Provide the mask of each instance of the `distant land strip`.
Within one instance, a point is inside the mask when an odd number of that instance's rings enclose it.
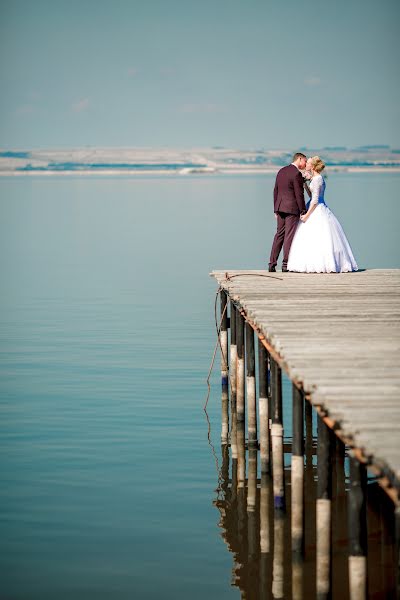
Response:
[[[99,148],[89,147],[73,149],[0,149],[0,175],[71,174],[171,174],[212,173],[219,174],[262,173],[275,173],[280,167],[291,162],[292,150],[270,150],[262,148],[251,150],[234,149],[215,146],[211,148],[178,149],[132,148]],[[388,171],[395,172],[400,171],[400,149],[394,149],[385,145],[370,145],[350,149],[338,146],[319,149],[307,148],[300,148],[308,157],[317,154],[324,159],[328,171]]]

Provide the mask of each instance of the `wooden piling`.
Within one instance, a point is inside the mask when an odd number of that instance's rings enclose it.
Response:
[[[313,417],[312,406],[309,401],[305,400],[304,410],[305,412],[305,449],[306,463],[307,467],[312,467],[313,445]]]
[[[257,456],[258,452],[257,448],[251,447],[248,452],[248,481],[247,502],[248,524],[248,554],[249,562],[252,563],[256,560],[257,552],[257,532],[256,509],[257,485]]]
[[[270,476],[267,473],[261,472],[260,495],[260,577],[259,594],[260,600],[263,600],[271,597],[271,572],[272,562],[271,557],[271,548],[273,532],[273,524],[270,517],[271,480]]]
[[[268,474],[261,472],[260,503],[260,546],[261,554],[265,554],[270,552],[270,538],[271,534],[270,513],[269,509],[270,503],[269,499],[270,497],[270,477]]]
[[[303,558],[301,554],[293,551],[292,556],[292,600],[303,600],[304,582],[304,562]]]
[[[221,488],[220,488],[226,498],[229,488],[229,447],[225,444],[221,444],[221,449],[222,463],[220,471],[220,476]]]
[[[350,600],[365,600],[367,596],[367,531],[366,508],[366,496],[367,476],[365,466],[356,458],[351,450],[349,451],[350,471],[350,487],[348,495],[348,522],[349,544],[349,582]]]
[[[274,541],[273,562],[272,585],[272,590],[273,598],[284,598],[284,531],[285,521],[283,512],[274,510]]]
[[[260,556],[260,571],[259,594],[259,598],[264,600],[271,597],[271,582],[269,570],[269,555],[263,552]]]
[[[246,493],[245,487],[240,485],[239,481],[237,492],[237,527],[238,549],[237,560],[238,566],[244,564],[247,558],[247,522],[246,499],[245,495]]]
[[[316,582],[317,600],[327,600],[331,595],[331,501],[332,497],[331,464],[331,433],[321,417],[322,416],[318,416],[318,433],[317,466],[318,479],[317,486],[316,517]]]
[[[237,310],[235,305],[231,300],[230,305],[230,336],[229,377],[231,397],[234,397],[236,401],[237,385],[236,381],[237,379],[237,347],[236,334],[237,314]]]
[[[293,425],[292,454],[291,461],[291,503],[292,519],[291,523],[292,537],[292,551],[298,553],[303,554],[304,544],[304,434],[304,404],[303,393],[294,385],[292,386],[293,396],[293,411],[292,409]]]
[[[238,456],[237,447],[237,421],[236,398],[233,396],[231,396],[231,404],[230,402],[231,410],[231,418],[230,420],[231,424],[231,428],[229,436],[231,448],[231,452],[232,458],[236,460]]]
[[[231,495],[230,500],[232,504],[236,501],[237,496],[238,480],[238,463],[237,458],[232,458],[231,475]]]
[[[237,420],[244,422],[245,418],[245,373],[244,340],[244,318],[238,309],[236,312],[237,316],[236,329],[237,353],[237,405]]]
[[[271,403],[272,421],[271,430],[272,452],[273,474],[274,504],[275,509],[281,510],[285,510],[285,492],[284,469],[283,429],[282,408],[282,379],[281,370],[277,363],[271,358]]]
[[[298,389],[295,385],[292,385],[292,396],[293,400],[292,409],[293,434],[292,443],[291,474],[291,514],[292,554],[292,596],[293,600],[302,600],[303,596],[303,574],[304,534],[304,399],[302,391]]]
[[[221,356],[221,371],[222,393],[221,403],[222,413],[221,444],[228,444],[229,424],[229,407],[228,374],[228,321],[227,308],[228,310],[227,296],[226,292],[221,291],[220,298],[221,320],[220,332]]]
[[[253,447],[254,448],[249,448],[248,455],[248,483],[247,506],[247,510],[250,512],[254,512],[256,508],[257,484],[257,449]]]
[[[245,488],[246,470],[246,459],[245,436],[245,425],[243,421],[237,420],[237,444],[238,466],[238,488]]]
[[[332,548],[342,546],[344,540],[348,539],[347,526],[347,509],[346,486],[345,459],[345,445],[336,435],[332,437],[333,446],[332,451],[333,462],[332,485]],[[337,552],[334,558],[333,566],[332,593],[335,597],[338,589],[348,588],[348,557],[346,552]],[[335,575],[335,570],[344,574],[339,580]]]
[[[255,371],[255,358],[254,335],[254,331],[250,324],[247,321],[245,326],[246,342],[246,385],[247,397],[248,419],[248,443],[249,447],[257,447],[257,421]]]
[[[229,400],[228,385],[222,384],[221,404],[222,420],[221,418],[222,423],[221,432],[221,444],[228,444],[229,428]]]
[[[268,383],[268,353],[261,340],[258,340],[259,374],[259,418],[260,440],[260,448],[261,470],[262,473],[270,473],[270,437],[269,420]]]
[[[220,337],[221,363],[221,377],[222,385],[228,385],[228,326],[227,303],[227,296],[226,292],[222,290],[220,293],[220,306],[221,314]]]

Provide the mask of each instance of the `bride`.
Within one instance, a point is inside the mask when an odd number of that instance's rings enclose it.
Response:
[[[310,185],[311,197],[306,214],[300,216],[301,221],[298,225],[290,250],[287,267],[288,271],[314,273],[348,272],[357,271],[358,267],[347,239],[340,223],[325,203],[324,194],[326,185],[321,173],[326,166],[318,156],[314,156],[307,161],[307,170],[311,171],[312,177]]]

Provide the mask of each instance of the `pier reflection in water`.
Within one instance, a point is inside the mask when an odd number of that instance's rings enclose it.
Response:
[[[315,433],[316,414],[309,403],[305,401],[304,422],[305,439],[304,480],[304,536],[302,552],[292,552],[291,478],[290,456],[292,451],[292,438],[284,437],[285,465],[284,474],[286,511],[274,507],[273,481],[270,473],[261,472],[258,448],[246,441],[244,421],[237,419],[235,396],[231,396],[229,406],[230,443],[222,443],[216,497],[213,502],[219,513],[218,525],[223,539],[233,558],[232,584],[240,589],[241,597],[248,599],[290,598],[309,600],[322,597],[349,599],[348,557],[349,553],[347,497],[348,493],[349,460],[345,447],[339,439],[333,437],[331,476],[332,499],[331,503],[332,521],[331,535],[328,541],[331,569],[325,591],[317,593],[316,518],[317,483],[317,439]],[[394,525],[393,508],[390,500],[373,478],[369,478],[367,488],[367,544],[368,598],[396,598]]]

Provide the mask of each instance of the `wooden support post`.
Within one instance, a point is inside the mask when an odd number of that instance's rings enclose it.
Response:
[[[236,407],[237,405],[235,396],[231,396],[231,425],[230,436],[231,451],[232,459],[236,460],[238,455],[237,452],[237,414]]]
[[[227,295],[225,291],[221,291],[220,296],[221,321],[220,330],[220,339],[221,361],[221,375],[222,385],[228,385],[228,330],[227,299]]]
[[[232,460],[237,460],[237,388],[236,384],[237,378],[237,347],[236,342],[237,318],[237,308],[231,300],[230,326],[231,332],[230,363],[229,376],[230,381],[231,401],[231,424],[230,439]]]
[[[336,454],[336,491],[337,495],[344,498],[346,494],[345,475],[345,444],[336,436],[336,442],[335,446]]]
[[[229,402],[228,389],[228,385],[223,384],[222,387],[221,404],[222,416],[221,439],[221,444],[228,444],[229,426]]]
[[[268,353],[265,347],[259,339],[258,342],[259,370],[259,417],[260,441],[261,473],[270,473],[270,456],[269,415],[268,388]]]
[[[302,391],[294,385],[292,386],[293,394],[293,433],[292,448],[291,471],[291,502],[292,518],[291,522],[292,536],[292,551],[298,553],[303,554],[304,548],[304,434],[304,400]]]
[[[273,562],[272,585],[272,592],[273,598],[284,598],[284,551],[285,542],[284,538],[285,520],[284,512],[274,510],[274,541]]]
[[[237,347],[236,334],[237,314],[237,310],[233,302],[231,300],[230,306],[231,310],[230,315],[230,331],[231,335],[230,344],[230,360],[229,375],[231,398],[234,398],[236,402],[237,384]]]
[[[248,465],[248,482],[247,505],[248,527],[248,555],[249,563],[253,564],[257,556],[257,530],[256,511],[257,483],[257,459],[258,449],[253,447],[254,448],[249,448]]]
[[[302,600],[303,596],[303,566],[304,544],[304,401],[303,392],[292,384],[293,408],[292,412],[293,422],[292,456],[291,463],[291,507],[292,515],[291,522],[292,544],[292,594],[293,600]]]
[[[267,351],[267,388],[268,404],[269,426],[269,430],[271,430],[272,422],[272,381],[271,370],[272,358]],[[270,442],[270,460],[272,460],[271,455],[271,439]],[[270,468],[272,468],[271,462],[270,463]]]
[[[246,470],[246,459],[245,436],[245,425],[243,421],[237,421],[237,443],[238,465],[238,488],[245,488]]]
[[[229,492],[229,446],[225,444],[221,444],[221,449],[222,463],[220,471],[220,484],[221,488],[220,488],[223,493],[225,498],[226,498]]]
[[[343,540],[348,540],[347,515],[346,479],[345,468],[345,444],[336,435],[332,435],[332,452],[333,462],[332,485],[332,547],[337,549],[342,546]],[[332,593],[336,597],[338,589],[348,589],[348,559],[347,552],[336,552],[334,553],[333,566]],[[337,571],[342,574],[340,578],[336,577]]]
[[[294,552],[292,554],[292,600],[304,600],[304,596],[303,592],[304,588],[304,562],[303,557],[300,553]]]
[[[260,574],[259,597],[261,599],[266,599],[271,597],[271,582],[269,570],[269,558],[268,554],[262,553],[260,556]]]
[[[316,517],[316,582],[317,600],[328,600],[331,596],[331,524],[331,509],[332,489],[331,472],[332,468],[331,461],[331,433],[329,429],[325,424],[322,418],[318,415],[318,433],[317,466],[318,479],[317,486]]]
[[[273,532],[273,523],[270,516],[271,492],[271,478],[267,473],[261,472],[260,497],[260,585],[260,599],[271,598],[271,548]]]
[[[313,417],[312,406],[309,401],[305,400],[305,427],[306,431],[305,438],[305,447],[306,463],[307,467],[312,468],[313,452]]]
[[[365,600],[367,596],[367,532],[366,509],[366,494],[367,478],[366,469],[364,465],[358,461],[351,451],[349,452],[350,470],[350,487],[348,495],[348,520],[349,542],[349,588],[351,600]]]
[[[254,331],[250,324],[247,321],[245,326],[246,338],[246,381],[247,395],[248,417],[248,443],[249,447],[257,447],[257,434],[256,395],[255,372],[255,358],[254,335]]]
[[[275,509],[285,511],[285,500],[284,462],[283,435],[282,402],[282,381],[281,370],[277,363],[270,356],[271,362],[271,392],[272,400],[271,404],[272,420],[271,430],[272,450],[273,474],[274,504]]]
[[[232,457],[231,480],[231,493],[230,500],[232,504],[236,501],[237,495],[237,489],[238,485],[237,472],[238,471],[237,464],[238,463],[237,458]]]
[[[239,310],[237,310],[236,336],[237,346],[237,354],[238,358],[237,363],[237,420],[244,422],[245,418],[245,374],[244,341],[244,319]]]
[[[257,454],[258,452],[256,448],[250,448],[248,452],[248,483],[247,506],[247,512],[255,512],[256,507],[257,485]]]
[[[221,291],[220,297],[221,301],[221,322],[220,333],[221,355],[221,371],[222,393],[222,418],[221,441],[222,444],[228,444],[229,424],[229,413],[228,368],[228,318],[227,311],[228,307],[227,300],[227,295],[225,291]]]
[[[237,493],[237,534],[238,550],[234,560],[238,566],[247,563],[247,521],[246,500],[245,496],[246,492],[245,487],[241,487],[239,482]]]
[[[270,478],[268,474],[262,472],[261,475],[260,502],[260,549],[262,554],[270,552],[270,538],[271,534],[270,517],[270,513],[269,509],[270,503]]]

